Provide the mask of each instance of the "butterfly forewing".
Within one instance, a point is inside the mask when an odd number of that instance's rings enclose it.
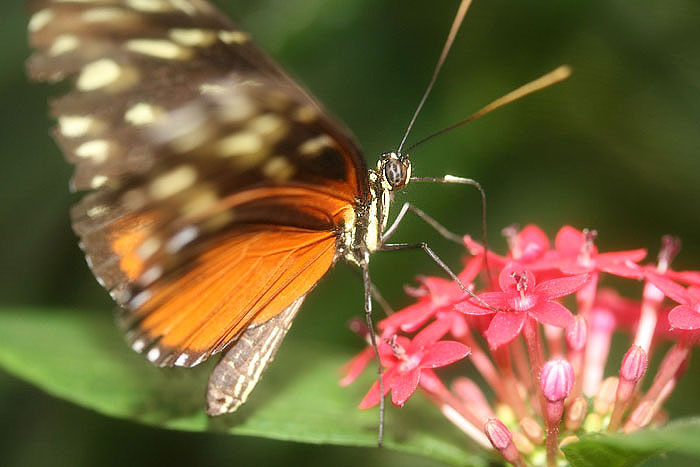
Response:
[[[355,204],[368,195],[366,168],[361,155],[348,133],[223,15],[204,1],[178,0],[31,1],[30,41],[37,49],[28,66],[31,77],[41,80],[72,80],[72,90],[53,104],[52,111],[57,118],[56,140],[76,168],[72,183],[75,190],[92,190],[72,210],[73,223],[94,274],[124,309],[124,320],[132,346],[157,364],[190,366],[225,348],[251,325],[259,325],[283,312],[309,291],[335,260],[339,232],[353,220]]]

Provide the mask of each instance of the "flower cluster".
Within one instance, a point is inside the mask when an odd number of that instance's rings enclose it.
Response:
[[[489,251],[468,236],[463,239],[470,256],[457,281],[433,277],[418,277],[418,287],[405,289],[417,302],[378,322],[378,354],[383,369],[382,384],[375,382],[359,406],[366,409],[380,403],[380,386],[396,405],[403,406],[418,387],[460,429],[482,445],[496,450],[513,465],[556,465],[562,454],[559,447],[591,431],[629,432],[666,420],[662,406],[683,373],[692,347],[700,339],[700,272],[671,270],[670,263],[679,250],[679,242],[671,237],[664,237],[656,265],[639,264],[647,256],[644,249],[605,253],[598,252],[593,231],[564,226],[556,236],[553,247],[543,231],[532,224],[519,232],[512,228],[503,230],[510,249],[505,257]],[[495,397],[490,402],[474,380],[466,376],[456,377],[448,387],[434,370],[467,357]],[[616,330],[629,334],[630,346],[620,361],[618,376],[603,377],[612,338]],[[347,364],[341,384],[350,384],[376,356],[371,345]],[[611,275],[638,282],[642,300],[626,298],[602,284]],[[674,341],[654,376],[646,376],[648,385],[643,383],[651,353],[660,338]],[[356,325],[356,331],[366,337],[369,330]]]

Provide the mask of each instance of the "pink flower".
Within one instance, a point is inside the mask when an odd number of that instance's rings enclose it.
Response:
[[[378,356],[384,369],[380,384],[375,382],[363,399],[359,408],[374,407],[390,391],[393,404],[403,405],[418,387],[447,419],[484,447],[493,447],[509,462],[518,467],[543,462],[541,444],[546,448],[546,465],[554,466],[565,461],[559,447],[587,431],[630,432],[660,421],[662,407],[687,367],[692,348],[700,337],[700,271],[672,271],[669,266],[680,244],[676,238],[664,237],[657,265],[643,266],[636,264],[647,254],[643,249],[599,254],[593,242],[596,233],[564,226],[557,236],[553,251],[544,232],[531,224],[519,232],[511,227],[503,231],[510,249],[505,256],[496,255],[467,237],[463,240],[473,256],[458,277],[471,290],[479,290],[477,297],[465,293],[454,281],[433,277],[418,277],[418,287],[405,289],[418,302],[379,322]],[[487,399],[484,392],[463,375],[447,385],[434,370],[468,356],[495,398]],[[656,346],[652,345],[656,337],[670,337],[669,327],[679,339],[666,354],[646,391],[640,385]],[[621,330],[634,332],[634,342],[619,366],[619,376],[605,378],[605,369],[610,367],[614,333]],[[599,278],[606,279],[602,271],[631,279],[639,289],[639,279],[646,278],[640,299],[629,299],[600,284]],[[374,349],[368,347],[346,365],[343,385],[351,382],[374,359]],[[593,404],[593,414],[600,420],[610,419],[607,425],[583,427],[589,411],[589,397]],[[351,327],[366,341],[370,334],[363,321],[355,321]],[[493,416],[501,406],[509,417],[508,428]],[[576,318],[558,299],[575,293],[566,303],[577,308]],[[663,304],[665,295],[679,304],[673,308]],[[523,341],[503,348],[522,333]],[[490,349],[483,348],[479,334],[488,342]],[[560,440],[561,426],[568,430]],[[454,341],[443,340],[448,333]]]
[[[700,329],[700,287],[696,286],[691,286],[686,289],[680,285],[664,277],[651,273],[647,273],[647,278],[650,282],[664,293],[663,294],[681,305],[674,307],[669,313],[668,318],[669,323],[672,328],[691,331],[695,331]]]
[[[552,269],[551,265],[545,263],[544,268],[539,266],[539,262],[550,250],[550,242],[545,233],[537,226],[533,224],[529,224],[520,231],[513,227],[504,228],[502,232],[508,242],[509,250],[507,256],[501,256],[491,251],[488,251],[488,259],[490,268],[496,267],[501,268],[512,261],[516,261],[521,264],[527,265],[530,270],[537,271],[543,269]],[[484,249],[482,245],[474,240],[469,236],[464,236],[465,245],[470,252],[480,258],[483,256]]]
[[[383,374],[382,378],[384,393],[392,392],[392,401],[395,405],[402,406],[415,391],[423,376],[429,379],[436,377],[431,369],[448,365],[465,357],[470,353],[470,349],[466,345],[453,341],[438,341],[448,332],[448,327],[444,322],[436,321],[427,326],[412,339],[402,336],[395,336],[381,343],[380,347],[385,349],[379,353],[383,364],[387,368]],[[372,407],[380,402],[379,382],[375,382],[358,407],[363,409]]]
[[[512,227],[507,228],[502,231],[508,242],[509,248],[509,258],[529,267],[529,269],[537,269],[536,264],[538,260],[542,258],[544,254],[550,250],[550,242],[545,233],[537,226],[533,224],[529,224],[519,231]]]
[[[646,256],[646,249],[629,250],[617,252],[599,253],[594,243],[596,232],[587,230],[580,231],[570,226],[563,226],[558,233],[555,240],[555,251],[542,263],[559,268],[564,274],[577,274],[600,271],[628,278],[642,278],[643,274],[641,267],[636,264]]]
[[[518,263],[510,263],[499,273],[499,284],[502,292],[489,292],[478,295],[481,300],[499,311],[487,308],[473,299],[466,300],[455,305],[456,310],[473,315],[495,314],[485,333],[490,346],[495,348],[512,341],[520,333],[527,318],[531,317],[539,322],[557,327],[565,328],[573,323],[573,316],[569,310],[554,300],[575,292],[585,286],[589,276],[585,274],[549,280],[536,284],[535,277],[531,272]]]
[[[452,280],[429,276],[420,276],[416,278],[420,285],[416,288],[407,288],[408,294],[419,298],[418,302],[403,309],[380,321],[377,325],[383,337],[389,337],[400,331],[409,333],[414,332],[430,320],[433,316],[452,311],[454,303],[466,298],[467,294]],[[469,260],[463,272],[458,275],[461,282],[468,288],[479,272],[484,260],[476,257]],[[455,322],[455,327],[464,324],[463,319],[461,323]]]

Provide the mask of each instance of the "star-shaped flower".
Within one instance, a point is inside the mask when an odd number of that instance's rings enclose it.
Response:
[[[531,317],[544,324],[565,328],[573,323],[573,316],[569,310],[554,300],[575,292],[584,286],[590,276],[584,274],[548,280],[537,285],[534,274],[518,263],[510,263],[499,274],[499,284],[502,292],[487,292],[478,296],[483,302],[500,311],[495,311],[484,306],[473,299],[466,300],[456,305],[456,309],[464,313],[475,315],[495,314],[485,333],[489,345],[493,348],[509,343],[519,335],[527,318]]]
[[[514,227],[510,227],[506,228],[502,231],[508,242],[509,250],[507,256],[501,256],[491,251],[488,252],[488,258],[490,267],[502,267],[511,262],[516,261],[521,264],[525,265],[532,271],[537,271],[541,269],[539,263],[550,251],[550,242],[546,235],[540,228],[533,224],[529,224],[519,231]],[[465,236],[464,240],[466,248],[474,255],[483,255],[484,250],[482,245],[474,240],[469,236]],[[545,263],[544,268],[552,267],[552,265]]]
[[[380,356],[383,365],[386,369],[383,374],[382,379],[384,394],[392,392],[392,401],[395,405],[402,406],[415,391],[423,377],[432,378],[434,374],[431,369],[448,365],[465,357],[471,352],[468,346],[455,341],[439,341],[449,330],[449,324],[441,321],[435,321],[422,330],[412,339],[402,336],[395,336],[382,342]],[[364,398],[359,407],[364,409],[372,407],[380,402],[380,389],[379,382],[375,382]]]
[[[549,264],[556,267],[566,274],[574,274],[604,272],[628,278],[634,278],[639,279],[643,277],[643,269],[636,264],[646,256],[646,249],[629,250],[616,252],[599,253],[594,243],[596,232],[588,230],[581,231],[569,226],[562,226],[555,239],[555,248],[540,265]]]
[[[455,303],[464,299],[468,296],[454,280],[428,276],[418,276],[419,287],[407,289],[408,294],[420,299],[418,302],[399,311],[380,321],[377,325],[383,337],[388,337],[399,332],[413,333],[437,314],[452,310]],[[465,268],[458,276],[460,280],[466,287],[470,287],[472,282],[478,274],[483,262],[480,258],[474,257],[469,260]]]

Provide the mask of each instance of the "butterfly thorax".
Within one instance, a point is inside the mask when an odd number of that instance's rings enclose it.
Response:
[[[366,199],[359,200],[354,209],[352,219],[348,219],[341,234],[338,251],[346,260],[359,266],[367,264],[371,253],[381,247],[382,237],[388,221],[393,192],[404,187],[410,179],[411,173],[411,163],[408,155],[391,152],[380,155],[376,170],[368,169],[369,192]]]

